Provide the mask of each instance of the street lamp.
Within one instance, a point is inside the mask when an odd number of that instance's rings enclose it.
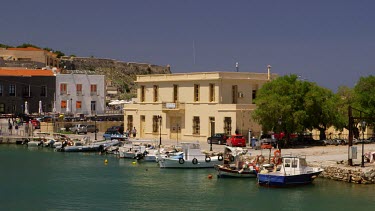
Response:
[[[214,122],[212,119],[210,123],[211,128],[211,132],[210,147],[210,151],[212,151],[212,141],[214,133]]]
[[[72,98],[69,100],[71,101],[70,105],[71,109],[70,107],[70,111],[73,115],[72,106]]]
[[[161,115],[157,115],[157,119],[159,120],[159,130],[160,128],[159,135],[159,148],[160,150],[161,142],[161,130],[162,116]]]
[[[362,134],[363,135],[362,139],[363,137],[362,142],[362,158],[361,167],[365,167],[364,164],[364,132],[366,128],[366,122],[364,121],[361,122]]]
[[[95,120],[94,118],[95,124],[95,142],[97,139],[97,127],[96,123],[97,119],[97,115],[95,113]]]

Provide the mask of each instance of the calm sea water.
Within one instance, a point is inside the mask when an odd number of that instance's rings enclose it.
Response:
[[[17,210],[318,210],[369,210],[375,207],[375,185],[355,185],[318,178],[314,181],[313,185],[284,189],[266,188],[257,186],[255,179],[217,179],[214,169],[161,169],[154,163],[139,163],[133,164],[133,160],[119,159],[112,155],[100,155],[93,153],[67,153],[55,152],[51,149],[45,148],[30,148],[18,145],[0,145],[0,210],[12,211]],[[208,179],[209,174],[215,175],[212,179]],[[106,158],[109,164],[103,163]]]

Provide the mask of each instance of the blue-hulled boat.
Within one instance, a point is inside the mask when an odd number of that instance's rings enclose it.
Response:
[[[284,187],[300,185],[308,184],[312,183],[315,178],[324,170],[320,168],[313,168],[307,166],[306,157],[288,156],[284,156],[286,157],[282,157],[282,161],[280,165],[270,169],[269,167],[261,170],[257,175],[258,180],[258,184],[263,186],[278,187]]]

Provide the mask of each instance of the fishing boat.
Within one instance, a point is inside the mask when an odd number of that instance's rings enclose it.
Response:
[[[229,177],[250,178],[256,178],[257,174],[256,166],[254,162],[250,158],[250,154],[248,154],[248,150],[243,148],[237,147],[230,147],[226,146],[224,150],[223,158],[223,163],[218,165],[215,165],[215,169],[217,172],[217,176],[221,178],[224,177]]]
[[[280,159],[280,162],[276,161],[274,166],[267,164],[267,166],[259,172],[257,176],[258,180],[258,184],[263,186],[280,187],[284,187],[308,184],[312,183],[315,178],[321,173],[322,173],[323,169],[317,168],[308,167],[305,156],[293,156],[285,156],[278,158],[277,157],[273,160]]]
[[[198,142],[195,143],[181,142],[182,152],[177,155],[166,157],[160,154],[157,158],[160,168],[212,168],[216,165],[220,164],[224,158],[221,156],[210,156],[203,153]]]

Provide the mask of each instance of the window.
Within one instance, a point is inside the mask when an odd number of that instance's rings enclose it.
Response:
[[[76,84],[76,92],[77,96],[81,96],[82,94],[82,84]]]
[[[154,100],[152,101],[157,102],[158,100],[158,87],[159,86],[155,85],[153,87],[154,96]]]
[[[91,84],[90,87],[90,92],[91,96],[97,95],[97,85],[95,84]]]
[[[152,125],[153,129],[153,133],[155,133],[159,132],[160,126],[162,126],[158,123],[160,123],[160,118],[159,120],[158,116],[154,115],[153,118],[153,123]]]
[[[127,118],[127,128],[130,132],[133,128],[133,116],[132,115],[128,115]]]
[[[233,85],[232,88],[232,103],[235,104],[237,103],[237,98],[238,92],[237,94],[238,90],[237,92],[238,88],[237,85]]]
[[[30,89],[30,85],[26,85],[22,87],[22,96],[25,97],[30,97],[31,96]]]
[[[231,135],[231,128],[232,130],[231,125],[232,120],[231,122],[231,117],[225,117],[224,120],[224,130],[225,134],[230,135]]]
[[[289,159],[285,159],[284,162],[284,167],[290,167],[291,160]]]
[[[209,102],[214,102],[215,100],[215,84],[209,84]]]
[[[43,97],[47,97],[47,86],[43,85],[41,87],[41,92],[40,96]]]
[[[194,116],[193,119],[193,135],[199,135],[200,133],[200,118],[198,116]]]
[[[141,94],[140,99],[141,97],[140,101],[143,102],[145,101],[145,86],[141,86]]]
[[[297,168],[298,164],[298,160],[297,159],[293,159],[292,162],[292,168]]]
[[[16,96],[16,85],[14,84],[10,84],[9,87],[9,96]]]
[[[254,100],[255,100],[257,95],[258,85],[256,85],[253,87],[252,94],[252,103],[255,104]]]
[[[62,95],[67,94],[67,84],[65,83],[61,83],[60,86],[60,94]]]
[[[4,85],[0,84],[0,96],[3,96],[3,86]]]
[[[194,102],[198,102],[200,97],[199,94],[200,94],[199,91],[200,86],[198,84],[194,84]]]
[[[178,85],[173,85],[173,101],[174,103],[178,102]]]
[[[95,113],[96,109],[96,101],[91,101],[91,112],[94,113]]]
[[[66,109],[67,107],[67,101],[66,100],[62,100],[61,103],[61,107],[62,109]]]
[[[76,109],[81,109],[82,107],[82,102],[80,101],[76,101]]]
[[[4,103],[0,103],[0,113],[5,113],[5,104]]]

